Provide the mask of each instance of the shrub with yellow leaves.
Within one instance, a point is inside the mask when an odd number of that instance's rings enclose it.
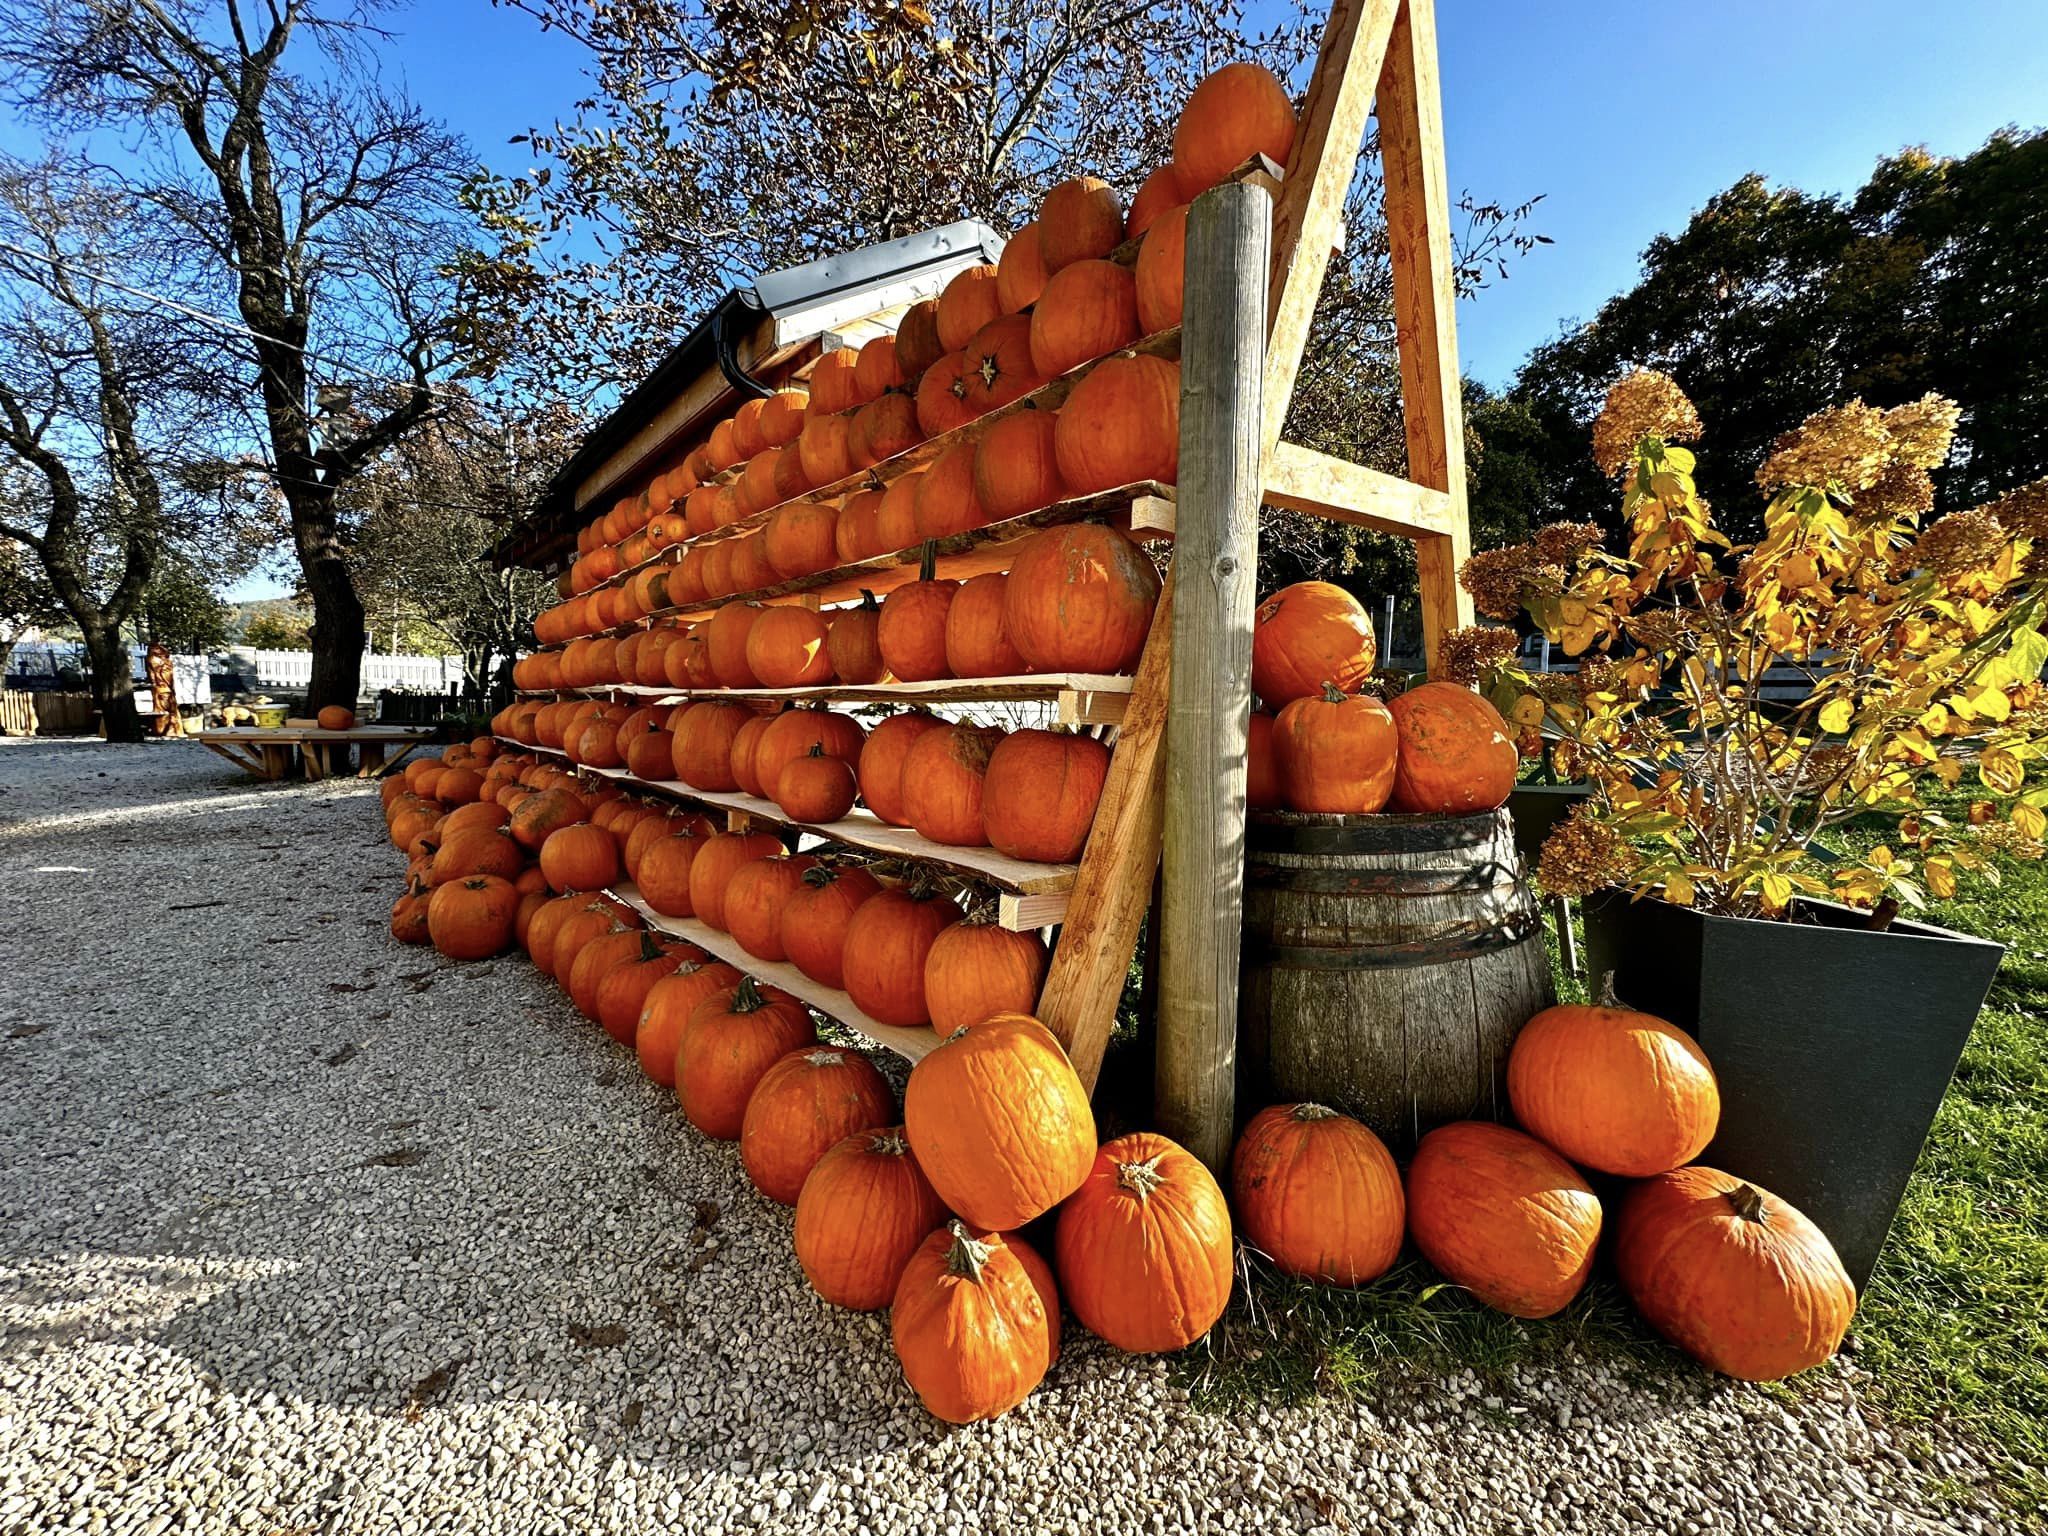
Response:
[[[1580,666],[1575,677],[1531,676],[1491,631],[1471,631],[1447,648],[1505,715],[1549,740],[1559,767],[1593,785],[1592,798],[1551,834],[1537,877],[1556,894],[1583,895],[1610,885],[1729,915],[1782,916],[1797,896],[1830,896],[1874,911],[1872,922],[1955,893],[1961,872],[1997,880],[1996,857],[2039,858],[2048,828],[2048,787],[2037,770],[2047,757],[2048,549],[2048,480],[2013,490],[1986,507],[1929,520],[1932,470],[1946,460],[1959,411],[1937,395],[1884,411],[1856,402],[1819,412],[1775,443],[1756,477],[1768,500],[1758,543],[1732,548],[1694,486],[1695,455],[1673,441],[1700,431],[1692,405],[1669,377],[1641,370],[1615,384],[1593,432],[1597,459],[1620,484],[1628,555],[1610,555],[1586,525],[1552,525],[1528,543],[1473,556],[1460,576],[1482,612],[1503,620],[1523,611]],[[1896,833],[1865,857],[1823,864],[1807,850],[1829,827],[1871,816],[1888,818]],[[1930,786],[1956,787],[1973,774],[1984,796],[1955,818],[1926,802]],[[1769,672],[1808,685],[1796,702],[1766,701],[1759,685]]]

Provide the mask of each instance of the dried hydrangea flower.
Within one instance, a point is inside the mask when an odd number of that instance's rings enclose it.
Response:
[[[1852,509],[1857,520],[1866,524],[1918,518],[1933,508],[1934,488],[1927,470],[1914,463],[1901,459],[1890,464],[1873,484],[1854,495]]]
[[[1472,596],[1480,613],[1504,621],[1517,617],[1522,610],[1524,589],[1531,581],[1563,583],[1564,570],[1538,561],[1530,545],[1522,544],[1474,554],[1466,562],[1460,573],[1460,582]]]
[[[1590,522],[1577,523],[1555,522],[1544,526],[1537,531],[1533,542],[1538,556],[1542,561],[1568,568],[1578,556],[1588,550],[1599,548],[1604,541],[1604,531],[1599,524]]]
[[[2048,539],[2048,477],[2044,477],[2008,491],[1987,504],[1982,510],[1996,517],[2001,526],[2013,534],[2035,540]]]
[[[1953,512],[1942,517],[1923,531],[1905,559],[1909,564],[1947,577],[1981,571],[1995,563],[2011,541],[2000,521],[1987,510]]]
[[[1615,475],[1630,464],[1637,443],[1648,435],[1670,442],[1693,440],[1700,434],[1701,422],[1693,405],[1671,376],[1654,370],[1636,370],[1616,382],[1610,389],[1592,431],[1594,458],[1605,473]]]
[[[1929,470],[1942,464],[1947,459],[1960,415],[1960,406],[1942,396],[1931,393],[1918,400],[1891,409],[1884,414],[1885,427],[1892,440],[1894,454],[1899,462],[1917,469]]]
[[[1487,669],[1512,661],[1518,642],[1515,630],[1491,625],[1475,625],[1459,629],[1444,637],[1440,644],[1434,673],[1440,678],[1469,685],[1476,684]]]
[[[1853,495],[1875,485],[1893,458],[1893,446],[1883,413],[1857,401],[1815,413],[1797,428],[1776,439],[1755,480],[1766,493],[1787,487],[1823,488],[1838,484]]]
[[[1538,880],[1549,895],[1580,899],[1623,879],[1636,868],[1638,861],[1634,851],[1614,829],[1584,814],[1583,805],[1551,831],[1540,850]]]
[[[2045,850],[2041,841],[2030,838],[2009,820],[1997,819],[1973,827],[1972,836],[1992,850],[2000,854],[2025,860],[2040,860]]]

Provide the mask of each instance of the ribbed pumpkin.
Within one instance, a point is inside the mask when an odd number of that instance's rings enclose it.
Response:
[[[765,997],[751,977],[743,977],[730,992],[714,993],[699,1003],[679,1035],[674,1087],[686,1117],[705,1135],[721,1140],[737,1140],[742,1132],[748,1103],[763,1076],[785,1055],[816,1044],[816,1030],[809,1014],[794,1000]]]
[[[1056,414],[1050,410],[1027,408],[1003,417],[989,426],[976,442],[974,458],[974,490],[984,515],[989,522],[1004,521],[1051,505],[1065,497],[1055,449]]]
[[[859,397],[865,401],[872,401],[888,390],[899,388],[904,381],[896,360],[896,342],[893,335],[886,334],[874,338],[862,345],[857,354],[855,380]]]
[[[795,1205],[812,1168],[833,1146],[850,1135],[887,1126],[895,1119],[895,1102],[887,1083],[866,1055],[846,1047],[820,1046],[786,1054],[764,1073],[749,1100],[743,1120],[740,1141],[742,1163],[751,1181],[764,1196],[781,1204]]]
[[[512,944],[519,896],[510,881],[491,875],[476,875],[435,887],[427,902],[427,927],[429,940],[439,953],[456,960],[480,960],[500,954]]]
[[[1005,734],[997,728],[984,728],[962,723],[920,737],[906,756],[902,779],[904,809],[913,828],[929,841],[952,846],[972,847],[987,846],[982,819],[983,780],[990,756]]]
[[[1504,719],[1490,702],[1465,685],[1449,682],[1430,682],[1395,696],[1389,703],[1399,734],[1399,760],[1391,802],[1394,810],[1435,814],[1469,814],[1492,810],[1505,803],[1514,786],[1519,765],[1518,754]]]
[[[1384,1143],[1364,1124],[1316,1103],[1274,1105],[1254,1115],[1237,1142],[1232,1161],[1232,1203],[1245,1243],[1268,1256],[1284,1272],[1335,1285],[1360,1286],[1388,1271],[1398,1257],[1405,1231],[1405,1201],[1399,1172]]]
[[[1170,164],[1156,168],[1146,177],[1134,195],[1127,213],[1124,232],[1126,240],[1141,239],[1164,214],[1183,203],[1173,169]]]
[[[857,777],[852,761],[826,754],[822,745],[815,745],[804,755],[782,768],[773,797],[780,810],[793,821],[820,826],[840,820],[850,813],[857,800]]]
[[[853,472],[856,467],[850,437],[851,417],[812,410],[808,413],[797,446],[804,473],[813,487],[824,487],[835,484]]]
[[[1067,180],[1050,189],[1041,205],[1038,219],[1042,264],[1049,280],[1066,267],[1080,260],[1107,257],[1123,240],[1123,210],[1115,191],[1099,178],[1084,176]]]
[[[788,898],[782,912],[781,941],[787,958],[810,978],[834,989],[844,986],[843,957],[846,929],[858,907],[883,888],[874,875],[858,865],[820,863],[804,871],[800,888]]]
[[[513,810],[507,824],[508,834],[523,847],[536,852],[556,830],[588,819],[589,807],[580,796],[569,790],[552,788],[542,790],[520,802]],[[399,821],[393,821],[394,834],[399,830]]]
[[[807,389],[784,387],[763,403],[759,425],[764,441],[771,446],[782,447],[795,442],[800,434],[808,400]]]
[[[1342,692],[1355,692],[1373,673],[1376,654],[1374,628],[1361,602],[1340,587],[1323,581],[1307,581],[1288,586],[1264,598],[1255,609],[1251,674],[1253,689],[1273,712],[1296,699],[1318,697],[1327,682]]]
[[[1609,973],[1598,1005],[1563,1004],[1540,1011],[1522,1028],[1510,1052],[1507,1079],[1510,1101],[1522,1126],[1564,1156],[1585,1167],[1625,1177],[1649,1177],[1690,1162],[1710,1143],[1718,1127],[1720,1102],[1716,1077],[1704,1053],[1691,1037],[1663,1019],[1626,1008],[1615,998]]]
[[[997,292],[999,307],[1004,314],[1014,314],[1028,309],[1035,303],[1046,282],[1037,222],[1032,220],[1019,227],[1007,241],[998,263]]]
[[[1160,579],[1148,556],[1116,528],[1095,524],[1072,524],[1043,530],[1023,541],[1012,563],[1005,591],[1004,625],[1011,642],[1034,670],[1109,673],[1132,670],[1141,655],[1161,588]]]
[[[636,925],[617,923],[579,947],[566,975],[560,978],[578,1012],[594,1023],[598,1020],[598,991],[604,977],[616,966],[628,961],[639,952],[645,942],[644,931]]]
[[[541,870],[550,887],[558,891],[586,891],[603,889],[616,881],[621,873],[618,844],[604,828],[587,823],[558,828],[542,845],[539,859]],[[489,837],[510,844],[509,840],[494,832]]]
[[[1177,476],[1180,374],[1178,363],[1147,355],[1121,355],[1104,360],[1076,385],[1059,413],[1055,442],[1058,465],[1070,495],[1083,495],[1141,481],[1174,482]]]
[[[735,592],[752,592],[775,584],[779,579],[767,555],[767,541],[761,533],[752,533],[730,541],[730,582]],[[725,686],[750,686],[744,683],[726,683]]]
[[[1724,1374],[1748,1381],[1774,1381],[1818,1365],[1834,1355],[1852,1320],[1857,1302],[1853,1285],[1827,1237],[1795,1208],[1768,1192],[1712,1168],[1691,1165],[1661,1174],[1634,1186],[1621,1205],[1616,1225],[1615,1267],[1624,1289],[1652,1327],[1702,1364]]]
[[[773,688],[808,687],[831,681],[833,674],[826,646],[828,627],[824,617],[811,609],[791,605],[770,607],[757,618],[748,633],[746,645],[747,664],[763,686]]]
[[[674,1089],[678,1049],[682,1032],[699,1005],[714,994],[728,993],[739,985],[744,975],[728,963],[716,960],[685,964],[653,984],[642,1004],[633,1039],[639,1066],[648,1078],[663,1087]]]
[[[786,768],[819,745],[827,755],[857,761],[866,735],[860,725],[850,717],[820,708],[799,708],[779,714],[763,734],[756,748],[754,765],[765,793],[772,797]]]
[[[1033,356],[1034,319],[1019,313],[999,317],[977,331],[963,349],[963,374],[966,404],[971,413],[979,417],[1031,392],[1044,377],[1035,367]]]
[[[1491,1122],[1467,1121],[1440,1126],[1423,1137],[1409,1167],[1406,1191],[1409,1234],[1425,1258],[1447,1279],[1490,1307],[1523,1318],[1549,1317],[1562,1309],[1579,1293],[1590,1271],[1602,1224],[1601,1205],[1588,1184],[1567,1162],[1534,1138]]]
[[[936,318],[938,340],[946,353],[960,352],[981,328],[999,317],[1001,313],[997,290],[998,268],[992,264],[980,264],[961,270],[950,279],[939,297]]]
[[[814,857],[801,854],[752,860],[740,866],[727,883],[722,913],[727,931],[748,953],[760,959],[774,961],[786,958],[781,939],[783,907],[800,887],[805,872],[817,862]]]
[[[522,943],[537,969],[546,974],[552,974],[552,951],[556,934],[569,917],[587,905],[590,898],[582,893],[569,893],[549,900],[529,920]]]
[[[853,685],[874,684],[887,676],[887,668],[880,651],[878,640],[880,608],[871,591],[863,590],[860,605],[836,611],[830,616],[826,649],[828,663],[838,681]]]
[[[727,602],[709,620],[706,634],[712,669],[720,685],[729,688],[748,688],[758,686],[760,682],[746,662],[746,645],[753,625],[767,609],[758,603]]]
[[[959,442],[939,455],[919,478],[915,494],[914,515],[918,541],[943,538],[981,526],[989,520],[978,500],[974,470],[977,448],[974,442]]]
[[[781,506],[768,521],[762,533],[765,555],[776,576],[785,582],[832,568],[838,562],[835,538],[838,508],[825,503],[799,500]]]
[[[967,403],[968,390],[966,353],[962,351],[949,351],[926,370],[919,382],[915,398],[919,426],[927,438],[957,429],[973,419],[974,413]]]
[[[597,1020],[611,1038],[625,1044],[634,1044],[639,1020],[649,992],[657,982],[685,964],[703,960],[705,952],[676,940],[666,940],[649,931],[641,930],[638,946],[631,955],[608,968],[597,983],[594,1006]]]
[[[948,1207],[979,1227],[1008,1231],[1036,1218],[1069,1197],[1088,1178],[1096,1148],[1093,1116],[1086,1091],[1055,1036],[1033,1017],[1001,1014],[947,1037],[912,1068],[903,1100],[906,1130],[919,1163]]]
[[[1291,809],[1302,812],[1364,814],[1380,811],[1392,792],[1396,770],[1397,738],[1393,718],[1386,705],[1373,695],[1346,695],[1326,683],[1321,697],[1303,697],[1286,704],[1273,725],[1273,748],[1284,799]]]
[[[915,396],[906,392],[892,391],[860,408],[849,431],[849,442],[856,468],[865,468],[905,452],[923,441],[925,433],[918,419]]]
[[[740,704],[709,700],[690,705],[674,729],[674,766],[677,778],[697,789],[718,792],[739,788],[731,766],[733,742],[742,726],[755,716],[753,711]]]
[[[944,1036],[1000,1013],[1034,1014],[1048,963],[1047,947],[1035,933],[1012,931],[993,924],[962,922],[940,931],[927,954],[924,971],[925,998],[934,1031]]]
[[[1280,809],[1284,802],[1273,736],[1275,720],[1272,715],[1254,711],[1248,720],[1246,802],[1249,809],[1260,810]]]
[[[874,727],[863,745],[856,769],[861,797],[871,811],[883,822],[897,826],[910,826],[905,806],[902,785],[903,764],[914,744],[925,732],[943,727],[948,723],[927,712],[912,710],[889,717]]]
[[[1072,262],[1049,279],[1029,322],[1030,363],[1039,378],[1049,379],[1131,344],[1140,336],[1136,286],[1131,270],[1107,260],[1091,259]]]
[[[526,852],[511,836],[499,828],[471,826],[450,831],[451,815],[437,832],[441,840],[433,853],[427,877],[428,886],[438,886],[453,880],[488,874],[514,881],[526,865]],[[580,823],[557,830],[543,846],[543,856],[549,843],[587,831],[609,843],[602,830]],[[590,889],[608,883],[608,878],[584,885],[557,885],[556,889]]]
[[[884,599],[877,629],[877,643],[887,669],[901,682],[925,681],[946,678],[946,619],[959,585],[955,580],[929,578],[897,587]]]
[[[693,915],[689,891],[689,876],[691,865],[707,839],[691,828],[651,842],[642,852],[634,878],[641,898],[657,912],[665,916],[686,917]]]
[[[1081,1322],[1114,1346],[1132,1353],[1180,1350],[1209,1331],[1227,1306],[1233,1279],[1232,1227],[1225,1197],[1207,1168],[1169,1138],[1141,1131],[1102,1144],[1082,1185],[1061,1205],[1056,1233],[1055,1263],[1063,1295]]]
[[[765,791],[755,766],[755,754],[762,736],[778,715],[757,714],[743,725],[733,738],[730,756],[731,773],[739,788],[745,793],[763,798]]]
[[[879,1022],[909,1027],[927,1024],[930,1016],[923,997],[923,970],[930,946],[940,931],[964,916],[957,905],[920,881],[908,887],[883,889],[863,902],[848,922],[842,952],[842,972],[845,989],[857,1007]]]
[[[918,541],[915,507],[918,486],[925,474],[921,469],[905,472],[890,482],[875,510],[874,527],[878,553],[894,553],[913,548]]]
[[[1041,1381],[1056,1353],[1057,1299],[1021,1257],[1027,1246],[1020,1236],[993,1231],[973,1231],[957,1220],[927,1237],[906,1263],[891,1304],[892,1339],[906,1380],[930,1414],[948,1423],[965,1424],[993,1418],[1020,1404]]]
[[[822,355],[814,366],[809,380],[810,406],[807,416],[832,414],[848,410],[860,403],[857,378],[858,350],[850,347],[839,347]]]
[[[992,752],[982,784],[982,820],[989,845],[1009,857],[1040,862],[1069,863],[1076,861],[1085,845],[1109,769],[1110,751],[1101,741],[1075,733],[1023,729],[1009,734]]]
[[[1003,619],[1007,575],[1002,572],[991,572],[970,578],[961,585],[948,612],[945,637],[948,673],[963,679],[1017,675],[1029,671],[1029,665],[1008,639]]]
[[[1163,210],[1143,238],[1134,271],[1135,316],[1142,335],[1152,335],[1182,323],[1187,208],[1183,205]]]
[[[906,382],[918,380],[927,368],[948,350],[940,341],[937,326],[938,300],[926,299],[912,305],[905,311],[896,331],[896,360],[899,371]]]
[[[1218,69],[1195,87],[1180,115],[1173,136],[1173,167],[1181,198],[1188,201],[1221,182],[1254,154],[1261,154],[1285,167],[1296,133],[1296,118],[1284,87],[1271,72],[1255,62],[1235,62]]]
[[[884,494],[877,490],[861,490],[850,494],[842,504],[839,518],[835,528],[836,557],[843,564],[850,564],[886,552],[880,544],[878,514]]]
[[[724,901],[732,877],[746,862],[780,855],[783,851],[780,841],[768,833],[722,833],[706,839],[690,866],[690,899],[694,917],[723,932],[726,928]]]
[[[856,1131],[830,1148],[813,1165],[796,1202],[793,1237],[797,1258],[812,1288],[827,1302],[854,1310],[873,1311],[889,1305],[907,1263],[926,1237],[945,1222],[948,1214],[919,1167],[900,1126]]]

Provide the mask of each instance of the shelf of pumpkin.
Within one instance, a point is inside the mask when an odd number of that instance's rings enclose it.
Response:
[[[582,771],[666,797],[726,811],[731,827],[765,825],[806,833],[866,854],[921,862],[992,887],[998,896],[998,923],[1005,928],[1025,932],[1062,922],[1078,867],[1072,864],[1046,864],[1011,858],[988,847],[962,847],[933,842],[909,828],[893,826],[863,808],[831,823],[806,823],[790,819],[774,802],[739,792],[705,791],[680,781],[640,779],[625,769],[578,765]],[[567,759],[560,749],[522,744],[511,738],[500,738],[509,747]]]
[[[888,1025],[872,1019],[843,991],[819,983],[788,961],[764,960],[749,953],[730,935],[694,918],[679,918],[661,914],[645,902],[631,882],[623,881],[610,888],[610,893],[634,908],[654,928],[690,942],[754,977],[758,982],[780,988],[849,1029],[915,1063],[939,1043],[939,1037],[931,1028]]]
[[[684,689],[667,686],[615,684],[552,690],[520,690],[525,698],[587,697],[604,699],[625,696],[657,704],[726,699],[736,701],[917,704],[1038,703],[1055,705],[1058,725],[1111,725],[1121,723],[1133,682],[1130,675],[1090,673],[1054,673],[855,685],[833,683],[790,688]]]

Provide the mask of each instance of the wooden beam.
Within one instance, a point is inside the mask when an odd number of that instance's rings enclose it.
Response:
[[[1433,666],[1443,636],[1474,621],[1471,600],[1458,584],[1457,572],[1469,554],[1460,374],[1455,336],[1455,289],[1435,41],[1433,0],[1403,0],[1387,46],[1379,84],[1378,109],[1410,480],[1446,493],[1452,514],[1449,529],[1415,541],[1426,654]]]
[[[1457,525],[1447,493],[1374,470],[1284,440],[1276,445],[1265,463],[1265,501],[1273,505],[1371,528],[1377,531],[1415,539],[1453,535]]]
[[[1359,154],[1399,0],[1333,0],[1316,66],[1273,213],[1268,292],[1268,348],[1263,387],[1263,446],[1268,455],[1279,439],[1331,251],[1342,241],[1344,200]]]

